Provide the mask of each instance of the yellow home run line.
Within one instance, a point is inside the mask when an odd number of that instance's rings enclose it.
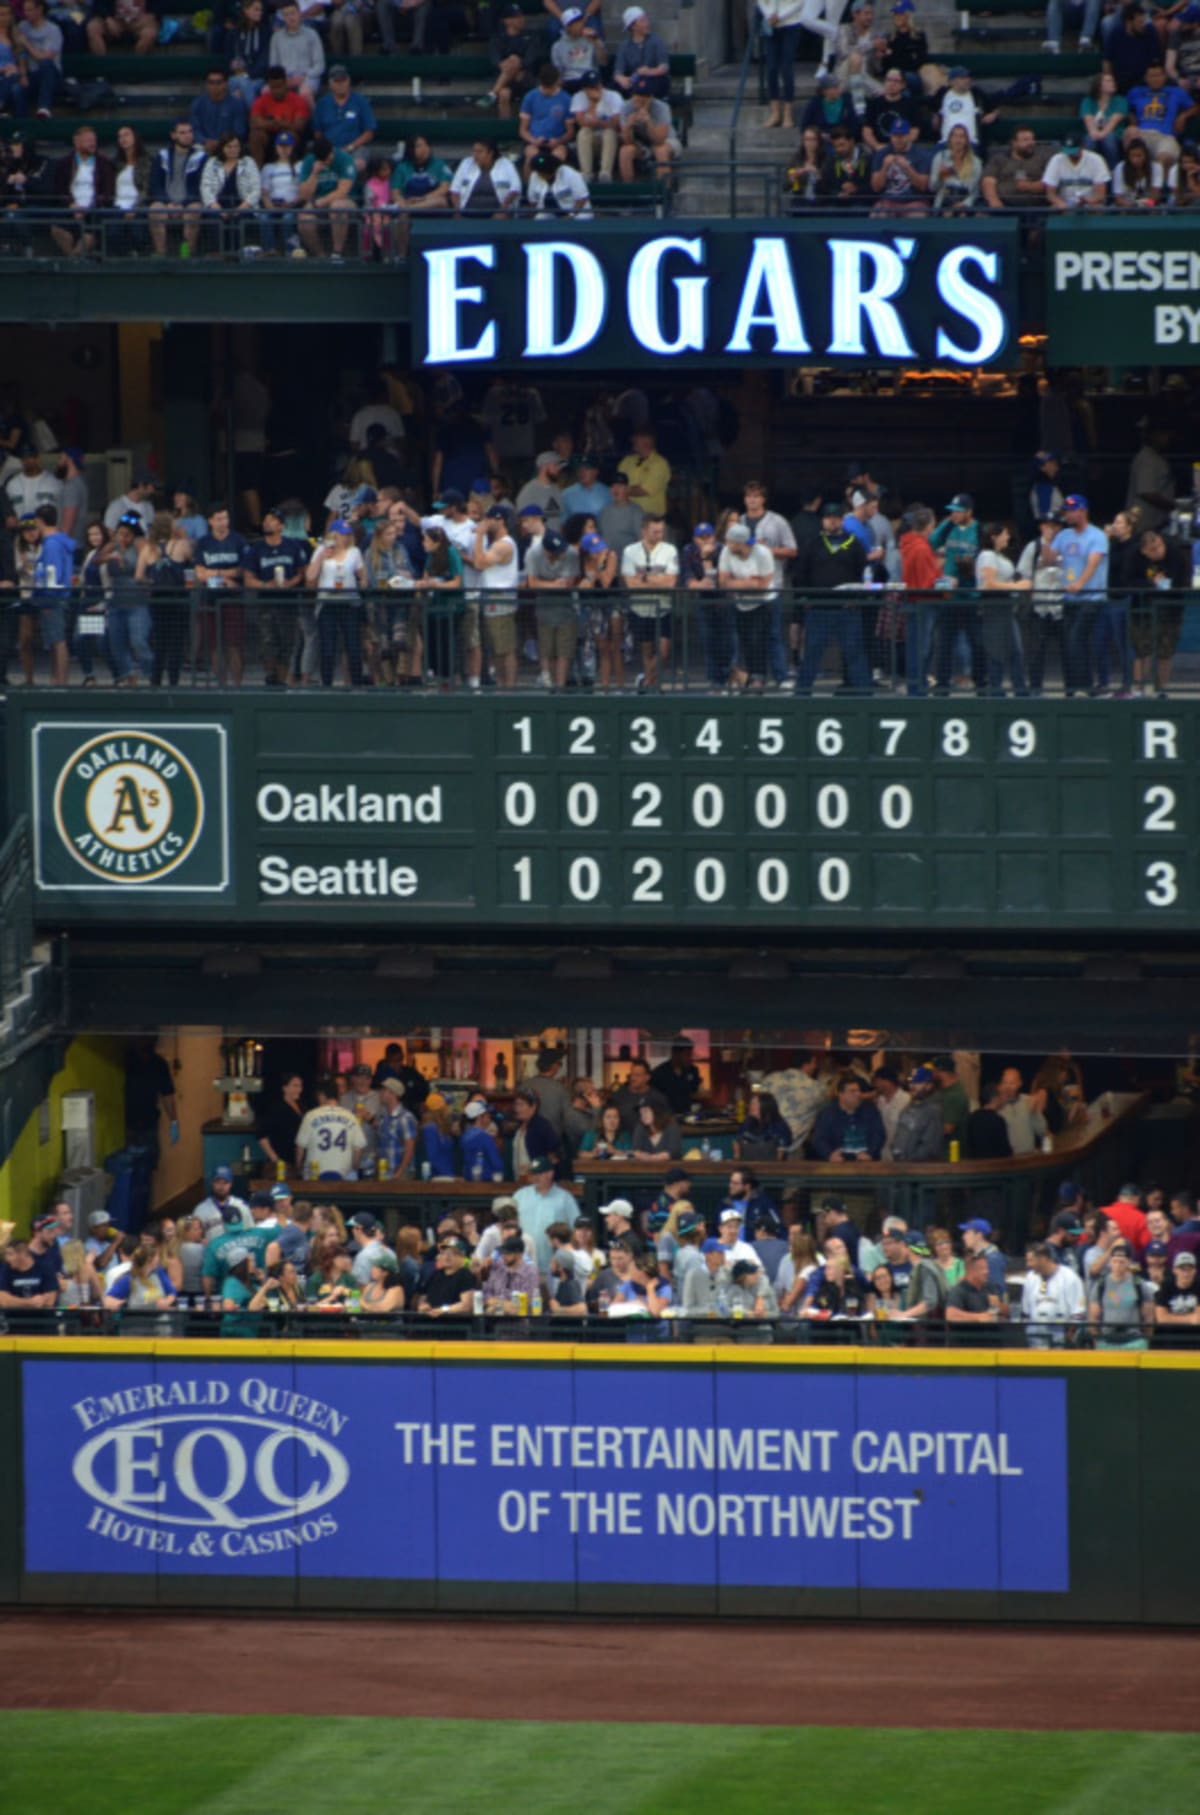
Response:
[[[58,1336],[47,1339],[24,1337],[0,1338],[0,1352],[51,1360],[57,1357],[97,1356],[112,1361],[150,1357],[166,1360],[254,1360],[263,1365],[321,1360],[363,1365],[377,1362],[506,1364],[709,1367],[716,1365],[791,1368],[910,1370],[974,1370],[1053,1371],[1082,1368],[1193,1371],[1200,1369],[1200,1351],[1187,1353],[944,1348],[905,1350],[794,1345],[779,1349],[748,1344],[707,1346],[599,1344],[582,1346],[524,1342],[372,1342],[366,1347],[339,1341],[264,1342],[232,1339],[112,1339]]]

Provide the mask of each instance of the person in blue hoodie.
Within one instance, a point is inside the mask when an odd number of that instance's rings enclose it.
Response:
[[[67,614],[71,598],[75,545],[73,539],[58,529],[58,515],[56,507],[44,504],[34,513],[39,532],[38,552],[34,570],[32,601],[37,616],[43,650],[49,654],[52,684],[65,687],[68,676]]]

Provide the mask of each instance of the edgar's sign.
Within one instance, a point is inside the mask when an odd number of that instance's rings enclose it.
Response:
[[[930,361],[966,369],[1001,363],[1016,339],[1013,224],[986,224],[967,237],[939,222],[905,222],[888,231],[875,223],[858,231],[826,231],[820,224],[772,225],[771,231],[724,227],[646,237],[643,231],[601,224],[568,239],[489,225],[478,233],[431,228],[415,236],[413,311],[419,361],[426,366],[478,362],[504,366],[564,360],[611,369],[669,361],[890,364]]]
[[[229,886],[226,733],[221,725],[186,723],[101,724],[59,721],[35,724],[31,732],[36,882],[40,890],[58,892],[126,888],[176,894],[220,894]]]

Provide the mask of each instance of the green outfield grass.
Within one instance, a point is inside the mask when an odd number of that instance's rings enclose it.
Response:
[[[970,1731],[428,1720],[378,1718],[166,1716],[52,1712],[0,1712],[0,1803],[15,1815],[255,1815],[481,1809],[497,1812],[571,1811],[571,1815],[788,1811],[790,1815],[1008,1815],[1189,1815],[1200,1806],[1200,1749],[1192,1735],[1097,1732],[1029,1733]],[[380,1701],[403,1701],[403,1688],[380,1686]]]

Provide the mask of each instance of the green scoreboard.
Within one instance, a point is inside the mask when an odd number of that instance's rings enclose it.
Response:
[[[32,819],[38,916],[42,924],[204,922],[392,932],[457,925],[595,929],[1016,928],[1103,931],[1200,926],[1200,706],[1191,702],[909,700],[901,696],[732,699],[691,694],[601,696],[492,691],[451,696],[259,694],[128,699],[83,694],[61,709],[42,693],[7,701],[7,811]]]

